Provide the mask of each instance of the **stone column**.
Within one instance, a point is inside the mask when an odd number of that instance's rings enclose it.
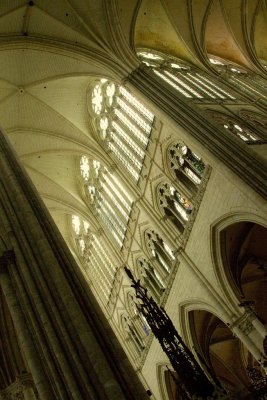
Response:
[[[15,301],[10,289],[10,283],[16,294],[16,300],[22,311],[21,318],[30,333],[29,337],[34,344],[34,348],[27,344],[29,353],[26,357],[29,364],[34,361],[34,355],[40,359],[46,380],[49,382],[47,393],[40,384],[42,378],[40,372],[40,379],[34,372],[35,366],[31,366],[30,371],[41,399],[74,400],[146,400],[147,395],[91,292],[85,279],[40,197],[14,152],[4,133],[0,132],[0,205],[1,227],[4,227],[15,256],[15,261],[9,271],[10,280],[3,274],[6,287],[6,295],[10,303]],[[17,306],[12,303],[14,314]],[[15,329],[19,333],[19,323]]]
[[[263,353],[262,348],[263,350],[262,339],[259,334],[255,328],[252,321],[256,318],[251,319],[251,314],[247,314],[245,313],[230,325],[229,327],[233,332],[240,340],[262,367],[267,371],[266,364],[266,358]]]

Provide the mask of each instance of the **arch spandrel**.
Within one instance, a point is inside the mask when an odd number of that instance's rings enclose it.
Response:
[[[253,35],[255,50],[259,59],[266,65],[267,63],[267,47],[265,37],[267,29],[267,4],[266,0],[261,2],[258,12],[255,16],[255,23],[253,29],[254,37]]]
[[[261,64],[258,58],[255,50],[253,37],[254,33],[255,19],[257,15],[260,2],[260,0],[251,2],[252,1],[246,1],[238,0],[233,3],[231,0],[223,0],[221,3],[224,16],[228,26],[235,40],[238,44],[239,49],[240,49],[250,65],[250,68],[254,70],[260,70],[264,73],[264,69]]]
[[[135,26],[135,48],[150,48],[182,59],[192,64],[200,65],[196,54],[193,48],[184,36],[184,32],[178,28],[184,16],[181,11],[184,10],[183,4],[179,3],[178,12],[173,12],[172,6],[164,2],[151,0],[143,0],[143,1],[140,7]],[[186,28],[191,42],[191,36],[189,22]],[[179,18],[176,22],[176,17]]]
[[[238,42],[234,36],[232,30],[230,29],[229,22],[223,9],[222,4],[219,0],[216,0],[212,2],[209,16],[207,20],[205,35],[205,44],[208,53],[224,58],[237,63],[238,64],[246,66],[250,68],[251,66],[249,59],[239,46]],[[236,9],[236,20],[240,18],[240,10]]]

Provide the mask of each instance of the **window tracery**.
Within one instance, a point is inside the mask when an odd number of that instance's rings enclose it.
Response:
[[[147,336],[150,334],[150,328],[145,318],[142,314],[138,309],[139,301],[136,297],[135,293],[131,292],[129,294],[128,292],[128,297],[127,301],[129,309],[129,313],[131,317],[132,321],[136,328],[136,329],[140,334],[144,343],[145,344]]]
[[[190,99],[224,100],[228,99],[235,100],[235,96],[225,87],[214,78],[207,76],[204,72],[166,56],[161,55],[161,56],[151,51],[139,51],[137,54],[141,61],[152,68],[154,73],[163,80],[179,92],[183,97]]]
[[[265,115],[258,113],[254,111],[248,110],[240,110],[238,114],[240,118],[241,118],[248,123],[253,126],[259,129],[264,129],[266,132],[267,124],[267,118]]]
[[[181,182],[193,192],[195,192],[200,184],[204,175],[206,166],[202,159],[182,142],[178,142],[171,145],[168,149],[168,160],[170,168],[177,180]]]
[[[126,335],[126,340],[127,340],[132,344],[134,351],[139,357],[141,356],[144,349],[145,349],[145,345],[139,331],[136,328],[132,320],[128,314],[124,314],[121,318],[122,326],[122,328]]]
[[[148,289],[148,290],[156,302],[160,303],[160,299],[165,290],[166,286],[163,281],[160,275],[150,262],[143,258],[137,260],[137,267],[139,274],[141,278],[141,284]]]
[[[145,242],[150,255],[151,255],[151,264],[152,262],[155,269],[162,282],[166,282],[172,269],[173,264],[175,260],[174,253],[164,240],[157,233],[152,230],[147,230],[145,233]]]
[[[188,221],[189,221],[189,217],[193,209],[192,205],[187,198],[183,196],[177,191],[175,187],[168,184],[169,183],[165,183],[160,185],[158,189],[159,201],[160,207],[165,215],[171,220],[182,234]]]
[[[149,110],[124,87],[104,79],[97,83],[92,92],[92,108],[96,117],[96,121],[100,137],[116,159],[126,168],[135,181],[139,179],[145,156],[154,119],[154,114]]]
[[[116,265],[113,263],[103,242],[96,234],[90,231],[90,224],[76,215],[72,215],[72,234],[76,243],[79,255],[86,273],[90,279],[99,297],[107,304],[109,299],[113,284],[115,273],[116,275]]]
[[[247,74],[247,71],[243,68],[238,65],[232,63],[227,60],[224,60],[220,58],[214,56],[210,56],[209,59],[210,63],[217,69],[217,71],[221,73],[227,71],[235,75],[242,74]]]
[[[132,207],[132,199],[123,187],[119,183],[118,179],[103,166],[99,161],[90,159],[86,156],[82,156],[80,162],[80,169],[88,201],[95,211],[100,220],[120,249],[123,244]]]
[[[263,142],[260,136],[259,137],[258,130],[256,133],[255,129],[248,127],[244,123],[233,117],[213,110],[208,110],[208,114],[215,122],[217,124],[221,126],[226,130],[230,132],[248,144],[255,144]]]

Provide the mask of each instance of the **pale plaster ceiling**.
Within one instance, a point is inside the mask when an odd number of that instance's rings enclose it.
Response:
[[[87,89],[99,77],[123,78],[139,64],[134,52],[134,47],[146,47],[172,54],[197,65],[203,63],[208,66],[207,51],[251,67],[252,56],[244,46],[244,41],[238,27],[234,27],[234,14],[239,19],[240,5],[233,10],[230,1],[188,0],[146,0],[140,1],[109,0],[105,1],[81,0],[38,0],[31,2],[20,0],[1,0],[0,8],[0,123],[7,133],[25,167],[66,239],[69,229],[68,214],[77,213],[89,218],[89,211],[83,199],[78,178],[78,163],[81,153],[108,160],[95,139],[87,104]],[[250,23],[251,43],[257,43],[253,51],[266,60],[266,42],[262,36],[266,29],[266,2],[262,1],[260,7],[251,10],[252,16]]]

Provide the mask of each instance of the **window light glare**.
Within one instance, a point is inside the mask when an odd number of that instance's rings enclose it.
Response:
[[[90,179],[89,178],[90,172],[89,160],[87,156],[82,156],[80,162],[80,170],[82,177],[86,180]]]
[[[72,226],[74,231],[78,236],[80,232],[80,218],[76,215],[72,215]]]
[[[147,52],[138,52],[137,54],[138,56],[153,60],[162,60],[164,59],[160,56],[153,53]]]

